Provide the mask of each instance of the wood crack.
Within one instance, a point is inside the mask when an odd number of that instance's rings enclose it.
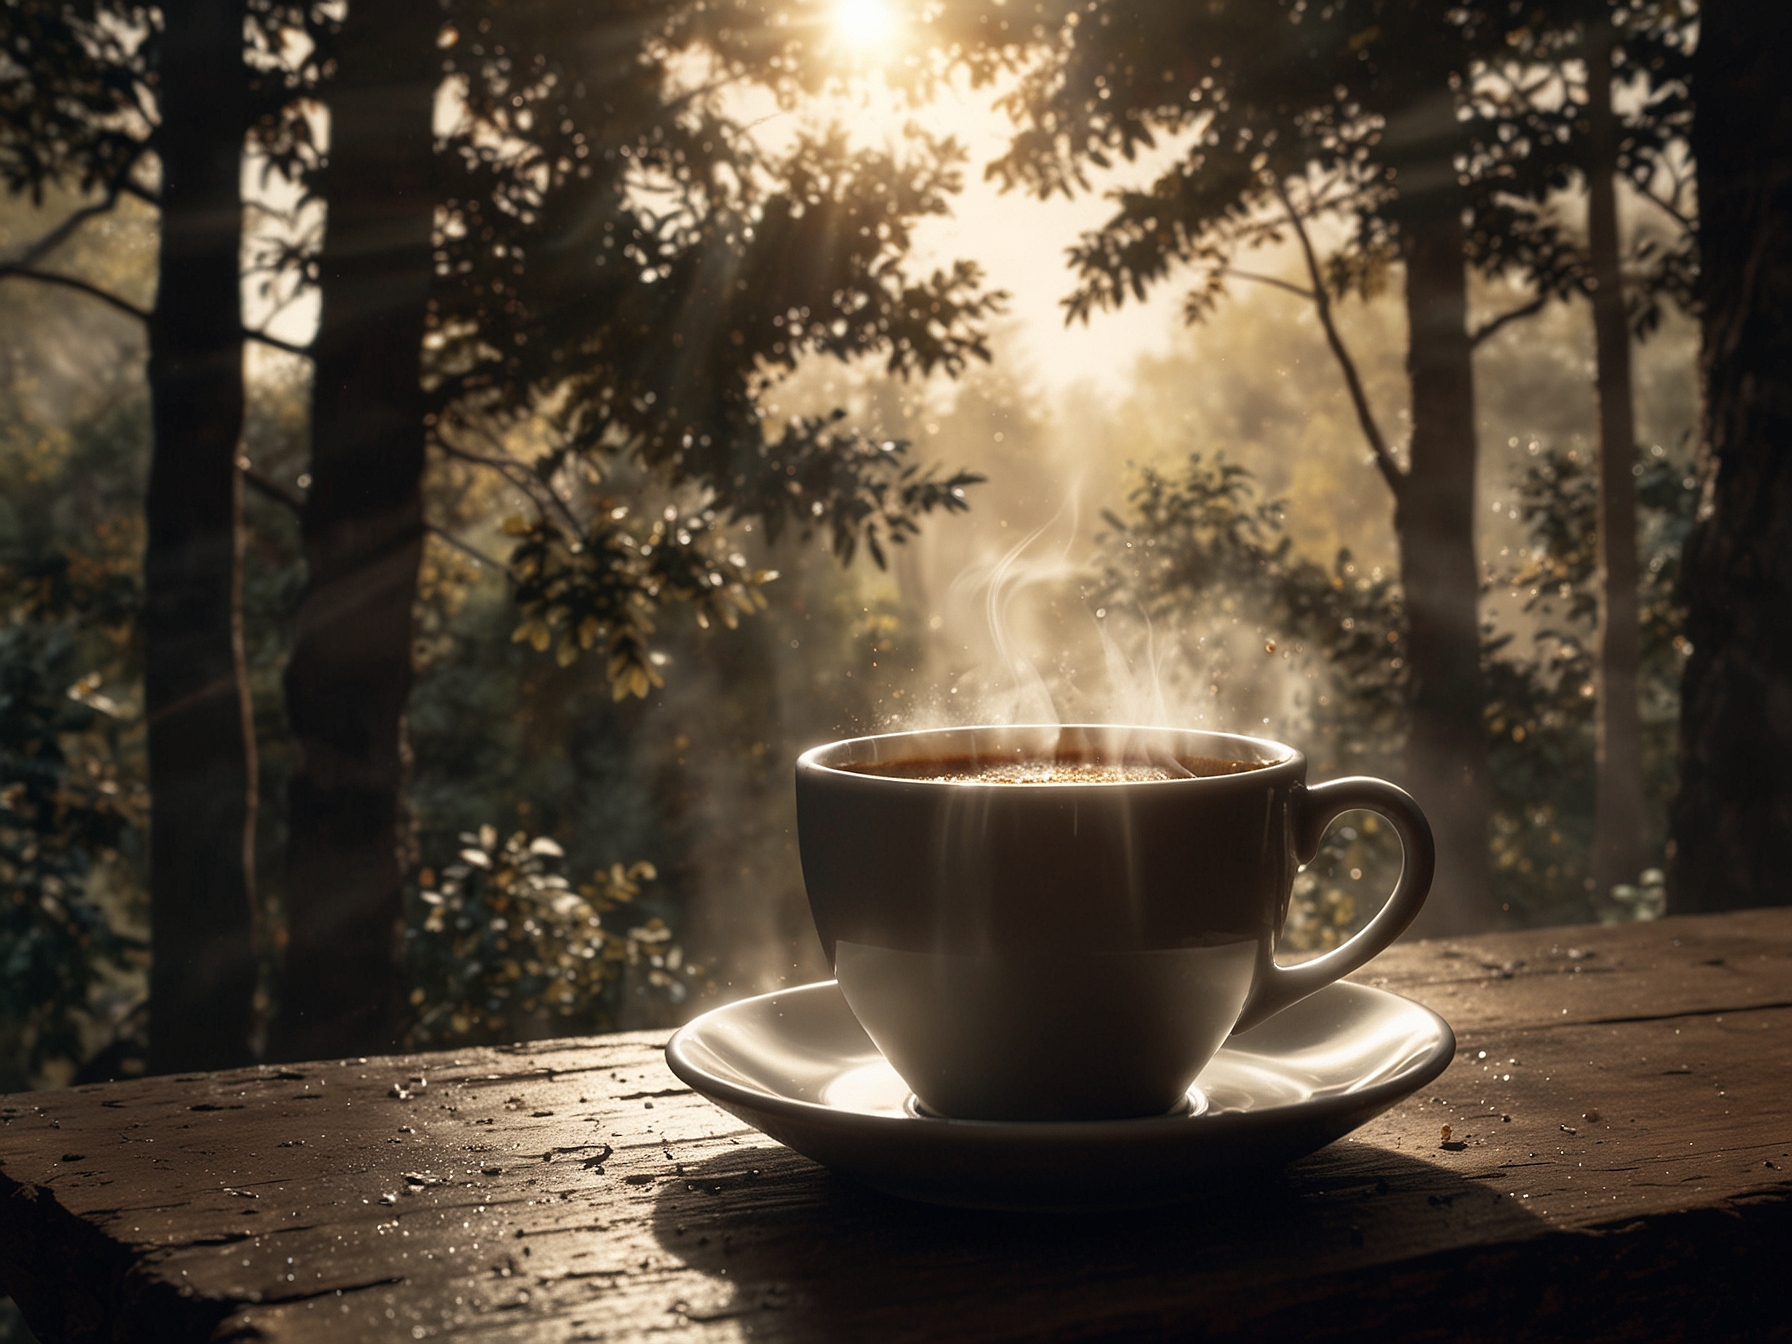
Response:
[[[1635,1024],[1788,1009],[1792,1007],[1792,1000],[1775,1000],[1745,1005],[1713,1007],[1682,1011],[1585,1018],[1577,1019],[1578,1025],[1612,1025]]]
[[[261,1294],[244,1301],[242,1305],[269,1306],[286,1305],[329,1297],[340,1296],[406,1282],[406,1276],[398,1275],[371,1279],[350,1284],[337,1285],[287,1294]]]

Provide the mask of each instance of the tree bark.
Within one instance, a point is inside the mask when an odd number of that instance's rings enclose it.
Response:
[[[1695,71],[1696,117],[1692,139],[1699,170],[1703,380],[1705,400],[1701,463],[1704,494],[1685,556],[1686,636],[1691,645],[1682,687],[1679,792],[1670,816],[1669,909],[1684,913],[1792,903],[1785,863],[1792,850],[1792,100],[1785,96],[1786,69],[1792,68],[1792,7],[1739,0],[1712,0],[1703,6]]]
[[[311,482],[301,522],[308,578],[284,685],[298,759],[289,792],[288,945],[276,1049],[286,1059],[366,1053],[392,1045],[402,888],[410,867],[404,718],[412,681],[412,609],[423,542],[421,493],[426,427],[420,364],[430,280],[434,189],[432,116],[439,73],[436,37],[442,11],[434,0],[352,0],[340,36],[338,68],[330,97],[327,233],[321,260],[322,311],[314,353]]]
[[[1589,236],[1599,418],[1599,457],[1596,530],[1599,658],[1596,673],[1595,812],[1590,874],[1596,895],[1603,900],[1618,883],[1634,883],[1649,861],[1639,693],[1640,644],[1639,603],[1640,566],[1637,547],[1636,435],[1634,426],[1630,334],[1620,267],[1615,181],[1618,166],[1619,128],[1612,104],[1612,56],[1616,37],[1608,20],[1596,30],[1588,55],[1588,124],[1586,173],[1589,196]]]
[[[1492,801],[1483,715],[1487,698],[1481,669],[1475,539],[1476,435],[1471,341],[1467,330],[1467,289],[1461,202],[1458,192],[1443,188],[1402,211],[1412,419],[1410,464],[1395,506],[1407,619],[1409,734],[1406,757],[1407,785],[1431,821],[1438,843],[1438,867],[1430,898],[1414,928],[1423,937],[1487,930],[1500,921],[1488,878],[1488,832]]]
[[[250,1062],[256,975],[254,861],[256,758],[241,632],[240,478],[236,466],[244,418],[240,297],[241,167],[248,111],[242,8],[231,0],[193,0],[166,9],[157,91],[161,121],[153,142],[161,164],[161,229],[157,297],[150,323],[148,368],[154,444],[146,498],[144,670],[151,813],[150,1069],[159,1072],[218,1068]]]

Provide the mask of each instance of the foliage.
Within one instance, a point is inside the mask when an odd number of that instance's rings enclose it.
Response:
[[[1142,607],[1160,634],[1191,642],[1202,613],[1244,613],[1276,645],[1310,662],[1306,701],[1315,778],[1347,770],[1385,772],[1398,762],[1403,731],[1401,601],[1393,578],[1361,573],[1345,551],[1329,571],[1295,551],[1284,531],[1281,504],[1260,498],[1251,473],[1221,457],[1209,462],[1196,453],[1178,476],[1145,469],[1124,516],[1111,516],[1103,544],[1103,601]],[[1594,477],[1585,453],[1535,445],[1515,485],[1515,509],[1528,528],[1530,546],[1490,579],[1489,590],[1520,596],[1520,629],[1487,627],[1483,651],[1490,692],[1485,716],[1496,793],[1490,855],[1500,900],[1525,925],[1630,917],[1657,909],[1658,872],[1613,893],[1590,893],[1585,882],[1592,826],[1594,551]],[[1680,547],[1693,519],[1694,483],[1684,464],[1656,445],[1645,451],[1638,468],[1646,564],[1642,597],[1644,709],[1654,851],[1662,849],[1682,649],[1677,588]],[[1297,947],[1326,947],[1368,913],[1356,893],[1386,889],[1398,867],[1397,848],[1373,817],[1334,827],[1297,884],[1286,936]]]
[[[658,914],[709,973],[693,996],[772,987],[772,973],[814,978],[827,973],[813,936],[794,853],[789,771],[797,753],[817,741],[883,726],[886,714],[912,704],[915,621],[865,570],[842,570],[822,545],[787,535],[769,546],[756,526],[739,540],[748,567],[778,569],[776,599],[753,620],[702,630],[692,621],[665,621],[653,637],[665,686],[617,703],[602,669],[589,658],[564,666],[510,639],[515,608],[498,569],[480,568],[454,614],[430,611],[449,594],[429,598],[423,624],[440,632],[411,699],[408,723],[416,766],[410,795],[421,851],[440,862],[459,851],[458,833],[477,831],[482,822],[552,837],[567,850],[566,873],[585,873],[616,858],[650,857],[660,876],[633,902],[632,924]],[[615,1003],[619,1027],[673,1024],[679,1014],[666,996],[631,990]],[[431,554],[449,562],[461,553],[432,543]],[[416,927],[426,910],[414,901],[407,916]]]
[[[562,873],[564,850],[551,838],[515,832],[501,842],[493,826],[459,836],[463,847],[439,875],[425,868],[417,898],[427,912],[407,930],[406,957],[413,1019],[405,1036],[415,1046],[494,1042],[614,1029],[616,993],[631,972],[676,1001],[686,997],[685,977],[702,974],[700,968],[687,965],[663,921],[652,917],[619,933],[604,927],[603,918],[632,901],[657,874],[650,863],[612,864],[575,888]]]
[[[889,544],[906,541],[926,513],[963,510],[973,474],[927,472],[906,460],[906,446],[871,442],[833,417],[795,420],[773,436],[763,418],[760,395],[807,356],[880,359],[893,375],[956,374],[989,354],[982,325],[1003,303],[968,260],[923,273],[908,261],[916,224],[948,209],[964,153],[953,141],[912,134],[902,150],[856,148],[840,122],[807,105],[790,135],[760,136],[745,113],[768,95],[797,112],[795,72],[742,50],[732,19],[768,31],[763,15],[680,0],[642,0],[610,8],[596,23],[559,3],[462,0],[443,11],[443,71],[463,113],[438,152],[432,289],[425,352],[431,438],[441,454],[496,471],[534,505],[510,557],[522,603],[516,637],[564,660],[599,649],[619,696],[647,694],[660,676],[645,638],[664,605],[696,601],[701,624],[759,610],[758,577],[731,564],[738,526],[752,522],[766,534],[827,532],[843,563],[861,548],[881,567]],[[303,20],[326,57],[342,39],[337,17],[321,9]],[[302,276],[311,245],[299,244],[277,262]],[[649,499],[671,497],[681,516],[660,523]],[[328,189],[310,164],[295,165],[307,191]]]
[[[644,520],[628,498],[600,495],[589,504],[589,521],[577,532],[578,519],[567,508],[506,519],[504,531],[518,540],[508,560],[520,619],[512,638],[544,652],[551,647],[563,667],[597,644],[607,653],[606,672],[617,700],[663,686],[664,653],[648,646],[656,610],[672,602],[691,609],[699,628],[734,627],[741,616],[764,610],[763,586],[778,578],[777,571],[749,565],[735,536],[714,504],[684,510],[672,502]],[[824,433],[822,418],[798,418],[774,445],[764,473],[738,487],[733,516],[761,519],[769,541],[779,539],[789,499],[805,505],[800,517],[831,529],[834,556],[849,564],[861,541],[881,569],[886,564],[885,544],[904,544],[919,531],[917,517],[938,510],[950,513],[966,510],[966,489],[983,478],[962,470],[944,479],[905,461],[908,445],[894,440],[870,444],[856,434]]]
[[[0,474],[13,483],[0,526],[0,1091],[67,1079],[140,996],[144,956],[141,875],[146,814],[136,685],[134,625],[141,598],[135,564],[139,533],[108,508],[110,494],[137,482],[130,450],[139,424],[130,410],[79,427],[75,435],[47,435],[19,414],[0,437]]]
[[[1535,623],[1527,650],[1511,632],[1488,638],[1490,762],[1498,798],[1493,825],[1493,866],[1502,901],[1525,923],[1565,922],[1595,916],[1606,919],[1649,904],[1591,889],[1586,857],[1591,841],[1596,582],[1594,465],[1586,453],[1534,444],[1515,484],[1516,508],[1528,530],[1530,545],[1490,577],[1489,590],[1518,597],[1521,611]],[[1684,642],[1678,585],[1680,554],[1696,505],[1696,483],[1684,462],[1657,444],[1644,451],[1637,467],[1644,571],[1640,600],[1642,655],[1640,679],[1652,851],[1661,854],[1666,832],[1665,804],[1674,778],[1673,745]]]
[[[1244,614],[1264,636],[1264,654],[1298,657],[1308,672],[1307,711],[1313,721],[1309,748],[1314,776],[1385,771],[1398,754],[1404,726],[1404,663],[1398,586],[1378,570],[1362,573],[1348,550],[1341,550],[1329,570],[1295,551],[1284,527],[1282,502],[1260,498],[1252,473],[1220,456],[1210,462],[1193,453],[1179,477],[1144,468],[1125,516],[1107,515],[1109,529],[1101,539],[1103,576],[1097,592],[1107,604],[1138,607],[1166,637],[1193,645],[1201,619],[1186,620],[1188,613]],[[1399,867],[1398,844],[1373,816],[1331,827],[1312,863],[1298,876],[1284,938],[1293,947],[1308,950],[1332,947],[1373,909],[1357,893],[1390,889]]]
[[[758,589],[772,573],[743,559],[741,536],[827,533],[841,562],[864,550],[878,565],[931,514],[963,511],[974,474],[922,469],[900,444],[869,441],[831,419],[796,420],[773,436],[761,421],[759,394],[808,355],[877,358],[899,376],[955,373],[988,354],[981,325],[1001,304],[968,261],[924,271],[907,259],[916,224],[947,209],[964,155],[953,142],[915,137],[904,151],[856,148],[842,125],[804,114],[765,138],[752,133],[763,94],[790,108],[797,86],[776,66],[748,56],[688,0],[635,0],[591,16],[558,4],[457,0],[426,19],[425,63],[444,72],[442,107],[462,114],[439,138],[433,166],[438,192],[408,193],[401,205],[434,229],[432,296],[424,352],[430,438],[441,456],[494,471],[510,489],[478,496],[501,510],[535,509],[508,529],[518,640],[566,662],[592,648],[618,700],[659,686],[669,653],[648,643],[660,610],[691,606],[699,626],[728,625],[765,605]],[[146,164],[167,48],[161,11],[123,4],[28,0],[9,9],[0,73],[0,169],[13,192],[53,185],[103,192],[25,250],[28,262],[48,254],[125,195],[157,200]],[[290,302],[315,281],[328,180],[313,129],[344,55],[342,6],[251,0],[242,18],[251,89],[249,125],[219,124],[224,149],[246,139],[264,176],[246,270],[268,300]],[[280,654],[292,606],[290,546],[253,511],[250,548],[273,559],[249,588],[252,655]],[[258,693],[257,725],[268,742],[270,802],[290,768],[284,717]],[[299,503],[310,483],[297,469],[270,476],[258,460],[249,478],[271,496]],[[485,450],[525,423],[548,432],[514,439],[519,452]],[[457,509],[457,521],[490,542],[489,520]],[[274,209],[270,177],[302,192]],[[278,822],[263,821],[262,845],[283,843]],[[96,293],[93,283],[64,274],[61,282]]]
[[[90,0],[75,3],[24,2],[8,4],[0,33],[0,179],[11,193],[27,192],[41,202],[46,185],[62,185],[86,191],[100,186],[115,194],[141,156],[147,124],[142,101],[150,63],[140,38],[154,27],[149,6]]]
[[[1296,551],[1285,534],[1282,502],[1260,499],[1253,474],[1221,455],[1210,462],[1193,453],[1180,478],[1146,467],[1129,499],[1127,516],[1105,515],[1110,529],[1102,538],[1104,576],[1099,591],[1116,602],[1137,606],[1159,627],[1175,630],[1178,612],[1248,611],[1274,644],[1283,643],[1291,654],[1311,658],[1326,680],[1311,693],[1315,724],[1337,744],[1329,754],[1340,763],[1362,760],[1365,742],[1385,757],[1402,732],[1405,664],[1400,634],[1402,615],[1398,585],[1378,569],[1364,573],[1347,548],[1339,551],[1329,570]]]
[[[123,868],[122,850],[140,835],[142,796],[121,786],[114,771],[122,728],[108,699],[78,673],[75,636],[66,627],[46,629],[27,618],[0,629],[0,952],[0,1090],[15,1090],[85,1060],[94,1034],[108,1015],[99,998],[118,972],[142,964],[143,940],[118,928],[98,893],[105,870]]]
[[[516,514],[505,521],[504,530],[519,540],[509,559],[521,621],[512,638],[544,652],[554,644],[556,660],[564,667],[598,642],[607,645],[606,673],[616,700],[630,694],[643,699],[652,688],[664,685],[658,666],[665,658],[647,647],[655,608],[668,600],[693,605],[699,625],[706,629],[712,620],[731,629],[741,616],[764,608],[760,587],[778,576],[775,571],[748,568],[743,555],[703,545],[717,530],[714,510],[682,516],[674,505],[641,530],[629,526],[631,507],[620,500],[603,499],[581,538],[574,539],[545,516],[532,521]]]
[[[1569,69],[1587,51],[1588,30],[1608,21],[1617,28],[1618,80],[1630,87],[1617,167],[1636,189],[1682,218],[1687,210],[1688,71],[1695,24],[1691,5],[1650,0],[1562,0],[1540,6],[1333,3],[1320,8],[1294,3],[1202,7],[1067,4],[1037,7],[1031,57],[1003,103],[1017,130],[992,174],[1044,197],[1089,190],[1089,171],[1173,148],[1149,185],[1111,191],[1117,210],[1070,252],[1079,285],[1064,304],[1071,319],[1144,297],[1180,267],[1193,273],[1185,311],[1191,322],[1208,314],[1233,279],[1262,279],[1237,267],[1239,253],[1286,239],[1290,220],[1330,216],[1346,233],[1314,278],[1335,295],[1377,293],[1398,254],[1401,230],[1413,227],[1413,184],[1441,182],[1425,165],[1453,159],[1471,222],[1467,260],[1486,274],[1515,273],[1549,298],[1587,290],[1585,250],[1554,204],[1584,168],[1585,92]],[[1640,232],[1631,263],[1642,283],[1633,316],[1640,332],[1657,325],[1663,295],[1690,302],[1693,261],[1690,231],[1678,228],[1666,242]],[[1458,104],[1454,144],[1418,132],[1415,108],[1448,96]],[[982,15],[985,56],[997,8]]]
[[[1050,47],[1004,101],[1017,128],[1008,153],[992,167],[1003,180],[1044,196],[1088,190],[1088,167],[1105,168],[1167,145],[1175,148],[1149,185],[1112,191],[1116,211],[1071,250],[1080,284],[1065,306],[1073,318],[1138,299],[1181,267],[1192,267],[1196,276],[1188,314],[1201,316],[1225,284],[1238,251],[1283,240],[1288,214],[1334,216],[1349,232],[1330,274],[1335,288],[1372,292],[1397,254],[1397,219],[1441,177],[1422,169],[1454,149],[1424,133],[1388,134],[1389,126],[1451,92],[1482,53],[1503,51],[1504,17],[1496,6],[1344,3],[1318,8],[1299,3],[1207,7],[1074,5],[1059,10]],[[1486,177],[1468,177],[1459,185],[1478,206],[1494,189]]]
[[[538,578],[546,549],[606,551],[582,521],[551,520],[558,488],[576,497],[586,477],[615,495],[619,479],[655,474],[659,490],[692,488],[691,510],[732,524],[755,518],[766,531],[828,529],[842,561],[862,546],[876,563],[930,511],[963,509],[969,472],[939,480],[831,420],[794,423],[774,442],[765,434],[757,397],[806,355],[877,356],[895,374],[955,373],[989,353],[982,325],[1003,303],[968,260],[920,273],[907,260],[917,222],[947,210],[964,156],[956,142],[912,133],[904,153],[853,146],[843,124],[805,106],[795,135],[763,138],[744,114],[762,96],[795,113],[819,66],[775,57],[789,34],[754,5],[632,0],[592,17],[558,3],[455,0],[433,34],[458,118],[435,155],[441,199],[411,204],[434,213],[434,279],[425,349],[431,432],[438,449],[499,470],[540,507],[525,535],[525,562]],[[47,183],[107,192],[27,251],[33,261],[125,193],[154,198],[132,174],[150,141],[163,35],[157,11],[129,4],[31,0],[10,10],[0,77],[0,169],[10,190],[40,193]],[[299,189],[302,198],[249,241],[262,294],[289,302],[314,283],[327,176],[311,113],[328,100],[344,34],[341,6],[257,0],[245,8],[245,56],[251,70],[251,139],[265,172]],[[623,607],[640,612],[714,588],[644,581],[573,616],[557,656],[602,644],[625,691],[651,684]],[[718,524],[673,528],[654,545],[666,568],[715,569]],[[516,460],[485,445],[543,411],[551,436]],[[523,613],[523,639],[537,644],[543,609]],[[698,537],[699,553],[678,560],[681,536]]]
[[[1485,61],[1505,59],[1507,36],[1526,21],[1517,8],[1497,3],[1434,4],[1356,0],[1192,7],[1098,3],[1065,13],[1050,49],[1008,100],[1017,131],[996,173],[1043,196],[1086,189],[1085,170],[1160,149],[1153,181],[1109,192],[1118,208],[1071,251],[1078,287],[1065,304],[1072,319],[1141,299],[1180,270],[1195,275],[1186,317],[1202,319],[1233,278],[1269,283],[1309,302],[1343,375],[1373,462],[1393,496],[1403,575],[1417,587],[1400,633],[1419,675],[1412,678],[1405,778],[1433,799],[1431,815],[1442,881],[1426,920],[1436,928],[1472,928],[1498,917],[1484,862],[1489,780],[1477,711],[1485,696],[1475,646],[1473,333],[1466,328],[1465,228],[1496,229],[1503,183],[1492,164],[1467,152],[1478,141],[1505,143],[1474,125],[1479,110],[1464,98]],[[1409,447],[1384,435],[1333,315],[1333,299],[1351,290],[1371,297],[1396,263],[1403,263],[1409,334]],[[1305,284],[1249,273],[1237,265],[1241,251],[1296,240],[1306,271]],[[1314,241],[1317,221],[1338,241],[1329,260]]]
[[[1507,36],[1507,52],[1484,61],[1468,92],[1473,163],[1498,188],[1469,237],[1471,260],[1486,273],[1515,273],[1544,297],[1591,293],[1592,277],[1581,223],[1563,217],[1559,198],[1588,173],[1589,126],[1584,61],[1604,57],[1598,38],[1610,28],[1618,134],[1613,169],[1640,197],[1661,207],[1633,224],[1625,278],[1633,330],[1640,340],[1660,326],[1665,299],[1687,312],[1696,311],[1692,183],[1686,142],[1692,123],[1691,61],[1697,33],[1696,6],[1687,0],[1560,0],[1552,8],[1535,10]]]

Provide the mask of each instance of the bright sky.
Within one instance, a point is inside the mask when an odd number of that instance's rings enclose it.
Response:
[[[1164,350],[1180,318],[1181,293],[1174,283],[1159,288],[1145,305],[1132,304],[1066,328],[1061,303],[1075,284],[1064,254],[1081,233],[1098,225],[1114,208],[1099,192],[1068,201],[1061,196],[1045,202],[1017,191],[1003,193],[983,177],[983,166],[1005,149],[1009,123],[989,106],[994,93],[950,89],[917,119],[931,131],[955,133],[971,152],[965,190],[951,218],[929,222],[920,233],[918,250],[927,261],[967,257],[982,263],[993,285],[1011,292],[1010,312],[1023,361],[1054,396],[1076,383],[1092,381],[1109,390],[1127,381],[1139,354]],[[1110,179],[1115,183],[1148,181],[1150,165],[1127,164]]]
[[[833,0],[832,19],[843,61],[863,67],[873,88],[862,121],[883,125],[866,139],[900,141],[902,124],[911,119],[932,135],[955,135],[970,151],[965,188],[951,219],[931,221],[918,233],[918,260],[945,262],[960,256],[980,261],[994,285],[1011,293],[1010,314],[1022,359],[1054,394],[1077,382],[1092,380],[1111,387],[1124,380],[1138,354],[1165,346],[1179,305],[1172,286],[1155,294],[1149,304],[1100,315],[1067,329],[1060,302],[1074,286],[1064,252],[1081,233],[1098,225],[1112,210],[1100,189],[1074,200],[1041,201],[1018,191],[1003,193],[983,176],[984,165],[1004,152],[1012,126],[993,106],[999,90],[973,90],[961,79],[942,91],[929,106],[914,112],[893,107],[876,93],[878,63],[900,59],[909,39],[902,5],[884,0]],[[1131,183],[1145,178],[1149,166],[1126,164],[1108,180]]]
[[[843,63],[863,68],[870,90],[856,119],[867,143],[890,142],[899,151],[903,124],[911,119],[931,135],[954,135],[970,150],[965,189],[950,219],[929,221],[917,234],[917,262],[939,265],[964,256],[982,263],[992,285],[1011,294],[1009,317],[1021,360],[1055,397],[1075,383],[1093,382],[1110,389],[1124,382],[1139,354],[1164,348],[1179,317],[1180,298],[1173,285],[1161,289],[1147,304],[1097,316],[1067,329],[1060,302],[1074,286],[1064,253],[1080,233],[1097,225],[1112,211],[1100,190],[1074,200],[1041,201],[1018,192],[1003,193],[983,177],[984,166],[1005,150],[1011,125],[992,106],[999,92],[987,88],[973,92],[963,80],[942,91],[928,107],[913,111],[898,107],[878,86],[877,66],[902,57],[910,37],[903,5],[883,0],[832,0],[831,20]],[[1124,164],[1108,180],[1130,183],[1146,179],[1150,165]]]

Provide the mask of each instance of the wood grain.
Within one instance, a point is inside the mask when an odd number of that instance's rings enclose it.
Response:
[[[161,1078],[3,1099],[0,1112],[0,1278],[42,1339],[583,1339],[960,1340],[1105,1337],[1504,1338],[1788,1338],[1779,1279],[1792,1233],[1792,911],[1763,911],[1610,929],[1562,929],[1396,947],[1363,977],[1432,1004],[1457,1026],[1459,1055],[1438,1082],[1355,1134],[1243,1193],[1144,1216],[1002,1217],[909,1205],[857,1188],[756,1134],[681,1086],[663,1066],[664,1034],[636,1034],[491,1050]]]

